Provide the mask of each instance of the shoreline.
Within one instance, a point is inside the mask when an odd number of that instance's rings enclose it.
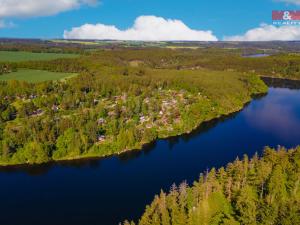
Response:
[[[66,158],[54,160],[53,159],[47,162],[34,164],[25,163],[15,164],[17,163],[9,164],[1,164],[0,162],[0,171],[1,169],[10,168],[27,168],[46,165],[48,164],[63,163],[88,160],[99,160],[111,157],[118,156],[135,151],[142,151],[145,147],[154,143],[159,140],[166,140],[172,138],[179,137],[184,135],[188,135],[196,131],[202,126],[207,123],[209,123],[215,121],[220,121],[240,112],[249,104],[254,100],[258,98],[262,97],[268,94],[268,90],[265,92],[263,92],[251,95],[251,99],[245,102],[242,106],[237,109],[230,111],[226,114],[220,115],[216,117],[209,118],[205,120],[201,121],[201,122],[191,129],[175,135],[171,135],[164,137],[158,137],[154,140],[150,142],[144,143],[139,143],[139,147],[134,149],[126,149],[112,154],[102,155],[100,156],[96,154],[95,155],[91,154],[82,155],[75,157]]]
[[[281,88],[299,89],[300,89],[300,80],[298,79],[284,78],[276,77],[260,76],[260,79],[264,81],[264,83],[270,87]]]

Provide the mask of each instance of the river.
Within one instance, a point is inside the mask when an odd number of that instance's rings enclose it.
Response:
[[[267,95],[251,102],[240,112],[220,121],[215,121],[205,124],[191,134],[165,140],[160,140],[141,151],[136,151],[100,160],[85,160],[60,164],[50,164],[36,167],[1,169],[0,174],[0,216],[0,223],[6,225],[114,225],[126,218],[131,219],[137,219],[143,212],[145,205],[150,203],[154,195],[159,193],[161,189],[168,190],[172,183],[179,183],[186,180],[190,183],[199,177],[199,174],[209,168],[222,166],[233,160],[238,156],[242,157],[244,153],[252,156],[256,151],[260,154],[265,146],[277,147],[279,145],[290,148],[300,144],[300,91],[294,89],[271,87]]]

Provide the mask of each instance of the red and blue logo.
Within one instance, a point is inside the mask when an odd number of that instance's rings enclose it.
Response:
[[[300,10],[275,10],[273,11],[272,12],[272,16],[273,24],[280,25],[300,25]]]

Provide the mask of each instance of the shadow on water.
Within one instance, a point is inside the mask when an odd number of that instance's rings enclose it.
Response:
[[[40,176],[46,174],[54,167],[67,167],[80,169],[81,168],[92,168],[96,169],[100,167],[101,165],[101,160],[105,160],[105,158],[99,160],[99,158],[92,158],[88,159],[82,159],[67,161],[56,162],[52,162],[36,165],[18,165],[14,166],[2,167],[0,169],[0,173],[25,173],[31,176]]]
[[[117,156],[118,159],[122,162],[126,162],[138,158],[144,154],[144,155],[148,155],[150,152],[156,148],[157,142],[155,141],[144,145],[144,147],[140,150],[133,150],[125,152]]]
[[[262,76],[261,78],[269,87],[278,88],[285,88],[294,89],[292,90],[300,89],[300,80],[293,80],[281,78],[277,78],[269,77]]]
[[[42,175],[47,174],[49,170],[52,166],[52,163],[45,163],[47,164],[35,165],[19,165],[15,166],[1,167],[0,170],[1,173],[11,173],[22,172],[27,174],[31,176],[38,176]]]

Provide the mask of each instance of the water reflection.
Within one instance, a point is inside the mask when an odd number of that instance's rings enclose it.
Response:
[[[277,88],[300,89],[300,81],[298,80],[294,80],[278,78],[266,77],[265,78],[264,76],[260,78],[270,87]]]
[[[257,129],[273,134],[277,138],[283,140],[284,142],[288,142],[296,139],[300,139],[300,126],[299,109],[300,95],[298,91],[294,91],[287,89],[277,89],[275,90],[271,88],[270,91],[269,96],[267,100],[262,100],[259,105],[252,104],[245,112],[244,115],[249,125]]]
[[[31,176],[40,176],[48,173],[48,172],[52,166],[50,163],[49,164],[37,165],[26,165],[28,166],[22,165],[18,166],[2,167],[0,168],[0,172],[3,173],[12,173],[10,174],[19,173],[25,173]]]
[[[106,159],[99,160],[99,158],[92,158],[88,159],[81,159],[69,161],[53,162],[43,164],[39,165],[21,165],[5,167],[0,167],[0,173],[23,173],[27,174],[31,176],[39,176],[46,175],[52,168],[57,167],[66,167],[78,169],[86,168],[97,169],[101,166],[101,161]]]
[[[247,55],[243,55],[244,58],[256,58],[267,57],[271,55],[269,54],[261,53],[259,54],[255,54]]]

